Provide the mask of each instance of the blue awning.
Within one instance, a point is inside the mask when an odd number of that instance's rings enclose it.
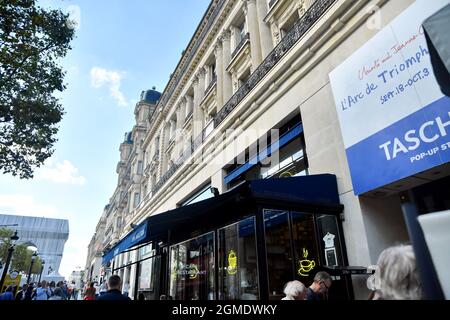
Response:
[[[135,246],[152,241],[166,240],[169,232],[175,234],[181,230],[192,229],[205,226],[211,227],[224,225],[232,220],[236,221],[243,218],[242,214],[249,214],[243,208],[247,204],[257,204],[263,206],[267,204],[271,206],[288,207],[305,212],[332,214],[337,215],[343,211],[343,207],[340,203],[338,193],[336,176],[329,174],[303,176],[284,178],[277,178],[248,181],[229,191],[215,197],[148,217],[103,256],[103,265],[112,259],[117,255]],[[244,226],[240,231],[244,232]]]
[[[146,219],[144,222],[139,225],[131,232],[114,246],[113,248],[109,250],[107,254],[103,255],[102,264],[105,264],[119,254],[130,248],[145,242],[148,234],[147,235],[148,229],[148,224]]]

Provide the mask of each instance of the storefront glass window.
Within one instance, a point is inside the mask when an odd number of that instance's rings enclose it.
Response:
[[[323,264],[324,260],[319,253],[317,234],[315,224],[315,219],[313,214],[275,210],[264,210],[265,229],[269,286],[269,295],[270,299],[280,299],[284,296],[283,292],[284,286],[287,282],[296,279],[302,281],[307,287],[311,284],[316,273]]]
[[[149,256],[154,254],[154,251],[152,249],[152,245],[150,244],[143,246],[139,248],[138,253],[139,251],[139,260],[141,260]]]
[[[292,280],[292,253],[291,240],[288,216],[289,212],[276,210],[264,210],[264,218],[267,260],[269,287],[269,295],[270,299],[280,299],[284,296],[283,291],[285,283]]]
[[[318,232],[318,236],[319,250],[323,266],[332,269],[335,267],[345,266],[344,262],[342,249],[340,239],[337,217],[330,215],[316,215],[316,221]],[[351,297],[349,289],[351,286],[351,279],[349,276],[341,275],[337,275],[333,277],[333,283],[328,293],[329,300],[345,300]]]
[[[138,289],[139,293],[144,294],[146,300],[159,300],[159,287],[161,264],[161,258],[159,255],[140,262],[139,271]]]
[[[315,228],[314,223],[314,218],[312,214],[307,214],[295,212],[291,212],[293,241],[295,256],[295,277],[306,285],[309,286],[312,282],[317,268],[321,263],[318,252]]]
[[[262,167],[260,173],[260,178],[264,179],[269,178],[278,178],[298,176],[302,176],[307,174],[307,168],[305,159],[304,148],[302,143],[302,139],[303,138],[299,137],[287,145],[282,148],[279,153],[279,157],[278,161],[273,161],[270,166],[266,167]]]
[[[339,239],[339,231],[336,217],[328,215],[319,215],[315,218],[317,219],[318,232],[320,240],[320,246],[321,256],[323,261],[323,265],[330,267],[337,266],[342,266],[344,265],[342,257],[341,245]]]
[[[212,192],[211,191],[211,185],[209,184],[203,188],[199,191],[197,192],[185,201],[184,202],[179,205],[181,206],[185,206],[199,202],[213,197],[214,196]]]
[[[255,219],[252,217],[218,230],[219,248],[219,299],[224,300],[257,300],[259,296],[257,259],[255,229]]]
[[[169,291],[172,298],[176,300],[211,300],[215,299],[214,275],[214,231],[204,235],[175,245],[170,248],[170,286]]]

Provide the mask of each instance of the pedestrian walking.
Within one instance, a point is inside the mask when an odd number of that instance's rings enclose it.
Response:
[[[328,300],[328,291],[332,283],[332,279],[330,275],[326,272],[324,271],[319,271],[315,276],[313,282],[309,288],[307,290],[307,295],[306,300]]]
[[[87,289],[86,288],[85,293],[84,300],[95,300],[96,296],[95,297],[96,291],[96,290],[93,282],[90,282]]]
[[[120,291],[122,284],[121,278],[117,275],[113,275],[109,277],[108,282],[109,289],[107,293],[99,297],[98,300],[132,300],[128,297],[125,297]]]
[[[22,300],[30,301],[32,300],[34,293],[34,289],[33,284],[29,284],[27,289],[25,293],[24,299]]]
[[[50,300],[61,300],[62,302],[63,298],[63,293],[61,288],[57,287],[58,288],[55,288],[53,296],[48,299]]]
[[[13,287],[14,286],[9,285],[6,290],[5,292],[0,295],[0,300],[3,301],[10,300],[14,300]]]
[[[100,286],[100,290],[99,295],[102,296],[104,294],[109,290],[108,285],[107,279],[106,281],[104,278]]]
[[[379,282],[379,291],[379,296],[373,299],[388,300],[418,300],[422,299],[423,295],[422,289],[417,271],[416,261],[412,245],[397,245],[399,246],[390,247],[384,250],[380,255],[377,264],[379,268],[378,272]]]
[[[17,301],[24,300],[25,298],[25,294],[27,290],[28,286],[28,284],[24,284],[21,288],[17,293],[15,299]]]
[[[76,285],[74,281],[72,281],[71,288],[71,298],[73,298],[73,300],[77,300],[78,292]]]
[[[45,280],[41,282],[43,283],[39,283],[34,295],[33,300],[48,300],[49,296],[48,295],[47,288],[47,284]]]

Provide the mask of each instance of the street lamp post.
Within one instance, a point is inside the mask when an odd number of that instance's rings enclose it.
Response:
[[[38,282],[41,282],[41,277],[44,269],[45,261],[46,260],[42,260],[41,265],[41,271],[40,273]]]
[[[3,292],[3,287],[5,279],[8,272],[9,266],[14,250],[14,242],[18,240],[19,238],[17,235],[17,230],[16,230],[13,236],[10,237],[11,240],[11,244],[9,248],[8,249],[8,253],[7,258],[5,264],[0,282],[0,292]]]
[[[31,262],[28,274],[27,283],[28,285],[30,282],[30,278],[32,270],[33,265],[38,253],[34,252],[31,257]]]

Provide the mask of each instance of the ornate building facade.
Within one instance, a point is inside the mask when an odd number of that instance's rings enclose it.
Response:
[[[380,252],[389,245],[410,241],[402,212],[400,193],[424,183],[448,177],[448,165],[432,174],[412,175],[403,182],[373,189],[361,195],[355,194],[329,74],[346,59],[416,1],[410,0],[393,1],[383,0],[213,0],[208,8],[162,94],[152,90],[143,93],[135,108],[136,124],[120,146],[120,161],[117,167],[118,186],[103,214],[90,248],[102,248],[104,268],[120,275],[131,286],[130,297],[142,292],[156,300],[161,293],[179,299],[276,299],[281,298],[284,282],[297,278],[308,284],[314,272],[323,268],[333,274],[335,282],[333,295],[341,299],[367,297],[366,276],[361,270],[375,263]],[[320,204],[319,193],[335,186],[338,201],[331,206]],[[252,204],[236,204],[235,192],[244,198],[251,192]],[[361,273],[348,277],[342,270],[359,266]],[[276,193],[267,181],[283,181]],[[204,210],[206,215],[189,220],[187,216],[200,215]],[[100,251],[90,250],[90,256],[99,256]],[[317,187],[317,194],[304,195]],[[236,216],[233,210],[246,211]],[[304,199],[294,204],[292,198]],[[260,197],[254,194],[262,187]],[[327,180],[331,173],[334,183]]]

